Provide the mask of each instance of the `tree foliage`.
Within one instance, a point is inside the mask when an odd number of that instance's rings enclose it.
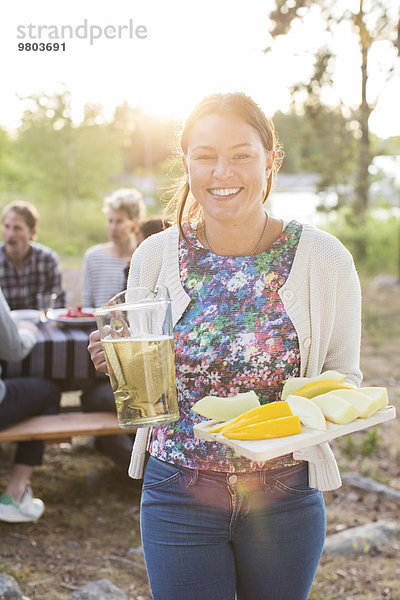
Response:
[[[150,169],[156,167],[171,155],[172,143],[176,126],[174,121],[167,119],[160,119],[148,114],[139,108],[131,108],[128,103],[125,102],[116,107],[113,120],[113,127],[122,140],[124,161],[124,173],[129,174],[139,167],[146,169]]]
[[[277,112],[274,116],[274,122],[285,151],[285,157],[282,168],[283,172],[299,173],[303,172],[318,173],[320,177],[317,187],[319,192],[334,188],[340,201],[343,202],[347,183],[351,182],[355,168],[355,156],[356,140],[348,120],[344,118],[340,109],[325,106],[317,107],[310,102],[303,108],[302,112],[293,109],[288,113]]]
[[[28,177],[29,183],[26,187],[29,193],[40,201],[48,201],[61,202],[69,211],[74,201],[89,199],[103,194],[110,187],[110,179],[119,173],[121,165],[121,152],[119,140],[110,124],[98,124],[93,117],[93,107],[87,107],[83,121],[78,127],[72,122],[69,92],[64,90],[51,96],[43,95],[30,97],[32,107],[24,113],[16,144],[17,151]]]
[[[0,193],[6,193],[10,196],[13,195],[17,195],[20,190],[26,183],[26,176],[23,168],[18,158],[14,142],[6,130],[0,128]]]
[[[83,248],[105,237],[104,218],[101,209],[104,196],[117,187],[132,185],[132,179],[145,169],[155,171],[158,163],[164,161],[171,151],[174,125],[169,121],[156,120],[137,108],[131,108],[126,102],[116,109],[114,118],[107,122],[103,115],[102,107],[99,103],[86,104],[81,122],[71,119],[71,93],[65,88],[51,94],[37,94],[25,99],[30,107],[23,113],[21,125],[13,136],[0,128],[0,208],[9,201],[17,198],[29,200],[37,206],[41,215],[40,240],[64,254],[78,254]]]
[[[322,0],[316,3],[311,0],[276,0],[276,8],[269,15],[271,23],[270,33],[274,41],[278,36],[290,36],[293,27],[308,18],[312,11],[320,10],[321,26],[325,28],[327,40],[334,42],[343,23],[349,25],[358,42],[360,67],[358,73],[350,74],[349,81],[360,81],[358,106],[345,105],[340,99],[334,104],[325,102],[326,92],[332,89],[336,66],[333,44],[328,43],[314,54],[313,71],[308,80],[296,82],[292,89],[293,97],[293,109],[305,116],[313,132],[312,139],[322,142],[319,154],[313,153],[315,160],[315,170],[321,174],[320,189],[334,188],[338,193],[339,205],[346,199],[352,207],[350,217],[356,218],[358,223],[365,222],[369,203],[370,167],[374,154],[374,141],[371,137],[369,118],[376,105],[377,98],[371,100],[367,94],[370,74],[370,59],[373,47],[379,43],[391,57],[392,65],[386,68],[386,76],[390,77],[396,67],[398,19],[398,13],[379,0],[361,0],[351,3],[343,3],[332,0]],[[307,153],[307,143],[303,150]]]

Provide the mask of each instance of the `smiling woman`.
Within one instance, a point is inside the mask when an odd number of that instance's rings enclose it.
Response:
[[[280,166],[283,155],[281,146],[271,120],[264,115],[253,101],[243,94],[212,95],[196,108],[186,122],[181,138],[182,156],[186,177],[169,204],[173,211],[178,203],[178,224],[183,237],[182,219],[201,219],[198,234],[207,247],[215,249],[217,254],[243,256],[268,248],[281,232],[281,221],[265,215],[264,204],[270,194],[274,177]]]
[[[266,151],[257,133],[239,117],[229,114],[207,116],[194,125],[191,131],[190,140],[183,158],[185,168],[193,195],[201,207],[204,216],[203,227],[203,238],[214,252],[224,255],[241,254],[246,255],[251,253],[265,228],[266,219],[263,207],[267,183],[270,176],[275,154],[274,148]],[[208,230],[206,234],[206,221]]]
[[[315,377],[325,370],[337,370],[355,385],[359,385],[360,289],[351,256],[335,238],[310,226],[269,216],[265,206],[282,154],[273,125],[253,100],[240,92],[207,97],[193,110],[182,131],[181,146],[185,175],[169,205],[169,215],[175,225],[143,241],[132,257],[128,288],[168,286],[172,305],[179,418],[175,423],[154,427],[147,447],[148,431],[141,429],[137,432],[129,475],[141,478],[146,446],[151,455],[145,469],[141,509],[141,527],[143,547],[154,600],[202,600],[206,598],[236,598],[240,600],[307,600],[324,543],[325,529],[324,503],[320,490],[334,489],[340,485],[336,463],[330,449],[312,449],[313,466],[310,485],[307,463],[295,459],[292,452],[267,461],[255,461],[241,456],[228,446],[196,437],[192,428],[204,418],[191,409],[206,396],[233,399],[237,394],[255,392],[262,406],[280,400],[283,386],[288,377]],[[90,352],[99,370],[105,370],[98,331],[91,334]],[[320,456],[331,457],[322,463]]]

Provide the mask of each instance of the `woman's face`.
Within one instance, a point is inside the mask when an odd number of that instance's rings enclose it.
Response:
[[[204,117],[195,124],[189,132],[187,150],[183,159],[186,172],[189,177],[191,191],[196,200],[202,205],[205,218],[212,218],[222,222],[228,222],[238,224],[262,208],[267,174],[272,165],[273,155],[272,151],[267,154],[256,130],[238,116],[232,114],[220,115],[216,114]]]
[[[134,229],[136,219],[130,219],[126,210],[124,209],[117,209],[109,208],[107,215],[107,230],[110,241],[117,243],[124,243],[128,241]]]

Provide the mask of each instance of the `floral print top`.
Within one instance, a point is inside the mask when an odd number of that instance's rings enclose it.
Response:
[[[268,250],[255,256],[237,257],[216,255],[202,246],[192,231],[187,232],[190,245],[182,237],[179,242],[179,260],[181,283],[192,300],[174,330],[177,387],[180,417],[177,422],[154,428],[150,450],[151,454],[161,460],[196,469],[230,472],[271,469],[297,464],[291,454],[263,462],[256,462],[241,456],[224,444],[197,439],[193,434],[193,424],[203,421],[203,417],[191,411],[191,406],[204,396],[213,395],[225,397],[254,389],[262,404],[279,400],[284,381],[289,377],[299,375],[300,355],[297,334],[278,294],[289,274],[303,226],[292,220]]]

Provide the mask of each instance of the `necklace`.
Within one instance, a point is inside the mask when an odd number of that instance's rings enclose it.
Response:
[[[270,219],[269,214],[265,213],[266,215],[266,221],[263,230],[259,239],[251,255],[252,256],[256,255],[257,252],[264,238],[266,231],[267,231]],[[202,229],[204,237],[204,239],[207,245],[207,249],[214,253],[215,255],[215,253],[210,244],[207,238],[205,224],[204,220]]]

